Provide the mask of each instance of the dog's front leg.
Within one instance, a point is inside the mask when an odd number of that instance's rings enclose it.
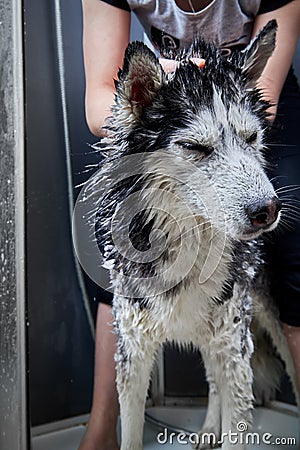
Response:
[[[130,337],[119,336],[118,350],[116,355],[117,383],[117,387],[119,396],[121,423],[121,450],[141,450],[143,447],[142,438],[143,440],[143,432],[145,403],[155,352],[159,346],[144,338],[139,339],[140,335],[131,333]]]
[[[245,434],[249,431],[252,423],[253,397],[253,392],[252,388],[253,380],[253,375],[250,362],[253,346],[250,331],[248,327],[246,329],[242,320],[234,328],[230,330],[230,335],[226,335],[226,330],[222,338],[222,351],[217,355],[218,363],[217,365],[218,369],[217,381],[221,398],[222,433],[221,435],[222,449],[233,449],[237,450],[246,448],[246,438]]]
[[[222,424],[222,433],[221,435],[222,449],[244,449],[246,446],[246,438],[245,434],[249,431],[252,421],[252,412],[253,404],[252,383],[253,379],[251,366],[249,357],[237,357],[237,354],[235,358],[229,358],[225,357],[223,363],[223,376],[219,380],[221,396]]]
[[[201,429],[198,433],[198,439],[194,446],[195,449],[204,449],[217,447],[219,446],[218,442],[221,434],[221,409],[219,388],[216,383],[214,364],[211,360],[211,357],[202,350],[202,358],[205,366],[206,374],[206,378],[209,385],[208,405],[205,419]]]
[[[216,325],[215,337],[210,348],[212,359],[215,369],[215,375],[217,384],[221,399],[221,403],[222,431],[221,435],[222,449],[233,449],[237,450],[246,448],[246,438],[245,433],[250,429],[252,421],[253,399],[253,392],[252,388],[253,378],[252,368],[250,362],[253,349],[253,344],[250,331],[251,313],[251,298],[247,296],[238,296],[238,291],[232,300],[216,311],[215,321]]]

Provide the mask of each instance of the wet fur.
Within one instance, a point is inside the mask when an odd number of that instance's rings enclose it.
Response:
[[[116,356],[117,378],[122,428],[121,450],[141,450],[145,400],[154,359],[160,345],[169,340],[183,346],[192,344],[201,350],[210,387],[208,412],[201,432],[214,432],[217,436],[229,430],[235,431],[239,420],[251,424],[253,403],[251,356],[253,352],[253,341],[250,326],[254,313],[257,336],[263,339],[266,334],[282,358],[292,379],[294,373],[277,312],[269,296],[260,238],[249,226],[244,208],[262,198],[273,197],[275,193],[263,170],[264,131],[267,127],[266,106],[255,84],[274,48],[276,24],[272,21],[243,53],[237,53],[225,60],[213,45],[197,39],[190,49],[176,56],[181,65],[171,77],[166,76],[154,54],[141,43],[132,43],[126,51],[123,68],[120,72],[115,103],[108,129],[109,137],[101,145],[106,156],[99,175],[92,184],[93,195],[99,189],[99,201],[96,207],[96,234],[98,243],[111,274],[111,280],[114,290],[113,310],[118,343]],[[188,60],[192,56],[200,56],[206,59],[205,69],[200,69]],[[157,256],[142,261],[133,257],[157,249]],[[260,385],[256,392],[264,401],[269,394]],[[114,239],[114,229],[125,250],[121,252]],[[151,234],[153,230],[163,230],[164,242],[159,235]],[[134,162],[133,170],[124,162],[127,157]],[[222,448],[231,448],[230,443],[225,441]],[[255,359],[264,363],[264,356]],[[183,252],[178,258],[178,247]]]

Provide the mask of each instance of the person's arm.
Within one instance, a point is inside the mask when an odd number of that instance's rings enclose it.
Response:
[[[273,104],[277,105],[280,94],[293,58],[299,36],[300,28],[300,0],[295,0],[278,9],[257,16],[254,25],[252,38],[264,27],[269,20],[273,19],[277,19],[278,27],[275,51],[269,60],[259,81],[259,86],[262,90],[264,94],[264,98]],[[269,111],[276,116],[277,106],[275,106]]]
[[[122,66],[123,62],[124,53],[130,38],[130,14],[129,12],[110,5],[98,0],[82,0],[83,10],[83,39],[84,61],[86,81],[86,118],[89,128],[94,135],[99,136],[105,136],[105,131],[101,128],[105,124],[105,120],[110,114],[110,109],[114,100],[115,89],[113,80],[117,78],[118,69]]]

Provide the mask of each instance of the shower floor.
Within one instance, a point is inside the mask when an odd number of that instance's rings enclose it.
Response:
[[[172,432],[174,428],[194,432],[199,429],[199,424],[204,421],[205,412],[205,408],[201,407],[156,407],[147,409],[147,414],[155,420],[169,425],[168,429],[164,429],[164,425],[158,425],[146,419],[144,431],[144,450],[172,449],[177,450],[185,448],[190,448],[188,435],[181,436],[181,444]],[[299,433],[299,418],[292,412],[285,412],[261,407],[255,410],[254,415],[254,424],[251,432],[256,434],[253,437],[249,436],[249,444],[247,448],[250,450],[270,450],[270,444],[278,450],[297,450],[299,441],[298,439]],[[33,437],[32,444],[32,450],[76,450],[84,433],[85,429],[85,425],[79,425],[62,430],[50,432]],[[295,439],[296,443],[288,439]]]

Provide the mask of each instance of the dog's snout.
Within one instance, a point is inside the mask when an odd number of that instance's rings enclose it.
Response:
[[[277,219],[282,206],[281,201],[277,197],[273,197],[273,198],[258,202],[254,203],[247,207],[247,214],[251,222],[252,226],[258,229],[267,227],[274,223]]]

